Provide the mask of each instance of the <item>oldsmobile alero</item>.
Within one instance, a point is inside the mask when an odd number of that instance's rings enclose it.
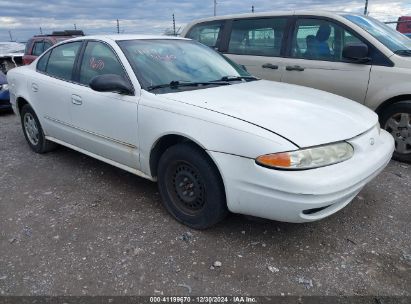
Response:
[[[58,143],[158,183],[162,200],[168,211],[180,222],[197,229],[207,228],[222,220],[228,211],[287,222],[307,222],[325,218],[346,206],[364,186],[386,166],[392,156],[394,145],[393,137],[379,127],[377,115],[365,107],[343,97],[305,87],[257,79],[229,59],[209,48],[189,39],[155,36],[129,36],[120,35],[79,37],[55,45],[30,65],[13,69],[7,74],[13,109],[20,117],[24,134],[30,147],[37,153],[48,152]]]

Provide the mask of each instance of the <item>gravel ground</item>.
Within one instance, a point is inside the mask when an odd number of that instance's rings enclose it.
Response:
[[[126,172],[63,147],[44,155],[34,154],[25,142],[18,119],[12,114],[0,114],[0,295],[197,295],[212,294],[235,295],[411,295],[411,197],[410,192],[411,166],[393,161],[378,177],[366,186],[350,205],[338,213],[322,221],[306,224],[293,224],[251,219],[238,215],[230,215],[225,221],[214,228],[206,231],[191,230],[172,219],[162,206],[156,185]]]

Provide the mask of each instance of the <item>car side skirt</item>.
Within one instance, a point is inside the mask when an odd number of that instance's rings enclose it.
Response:
[[[143,178],[147,179],[151,181],[156,181],[156,178],[154,178],[148,175],[141,171],[119,163],[88,151],[67,143],[58,139],[49,136],[45,136],[47,140],[49,140],[56,143],[67,147],[71,149],[79,152],[109,164],[129,172]]]

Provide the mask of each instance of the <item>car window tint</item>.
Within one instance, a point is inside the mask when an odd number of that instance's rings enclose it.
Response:
[[[81,65],[80,74],[80,83],[87,85],[89,85],[90,81],[96,76],[106,74],[115,74],[127,79],[123,67],[110,47],[100,42],[88,42],[86,47]]]
[[[35,42],[32,50],[32,55],[37,56],[41,55],[43,52],[44,43],[41,41],[37,42]]]
[[[348,31],[335,23],[319,19],[299,19],[296,23],[296,25],[292,41],[292,48],[291,57],[315,60],[338,61],[342,61],[342,51],[345,45],[353,43],[358,43],[362,42],[358,38]]]
[[[47,71],[46,70],[47,65],[49,57],[51,52],[50,51],[48,52],[40,58],[37,64],[37,70],[43,72]]]
[[[281,50],[283,37],[287,19],[285,18],[266,18],[262,19],[249,19],[235,20],[232,26],[232,30],[229,43],[228,53],[246,55],[273,56],[279,56]]]
[[[206,45],[210,47],[217,48],[219,45],[222,26],[222,22],[212,22],[214,23],[201,24],[194,26],[190,31],[187,36],[187,38],[193,39],[198,41],[201,43]]]
[[[53,45],[49,42],[45,41],[44,44],[44,50],[42,51],[45,51],[51,47]]]
[[[80,47],[82,42],[78,41],[79,42],[73,42],[64,44],[56,47],[52,49],[48,62],[46,70],[47,74],[66,80],[72,80],[72,75],[75,59]]]

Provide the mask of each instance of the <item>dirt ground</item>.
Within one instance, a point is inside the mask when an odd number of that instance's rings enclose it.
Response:
[[[411,166],[394,161],[374,180],[365,187],[349,206],[336,214],[322,221],[306,224],[293,224],[250,219],[240,215],[231,215],[215,228],[204,231],[192,230],[178,223],[170,217],[161,204],[156,184],[63,147],[44,155],[34,154],[25,142],[18,119],[15,115],[2,113],[0,120],[0,295],[237,295],[411,295]]]

